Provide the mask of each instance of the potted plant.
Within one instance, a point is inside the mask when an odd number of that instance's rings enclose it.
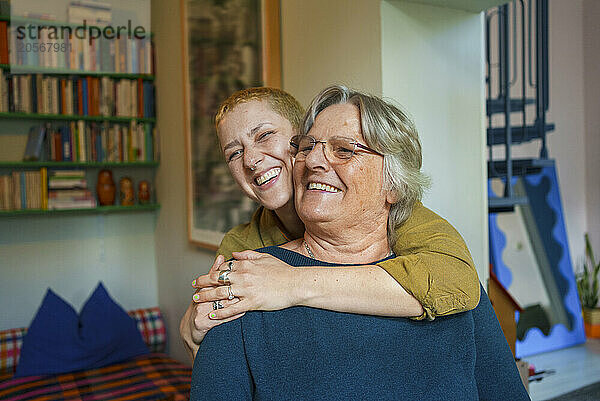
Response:
[[[600,338],[600,308],[597,307],[598,303],[598,290],[599,288],[598,277],[600,270],[600,263],[596,264],[592,248],[587,234],[585,234],[585,257],[583,265],[583,271],[577,274],[577,285],[580,298],[582,304],[586,336],[590,338]]]

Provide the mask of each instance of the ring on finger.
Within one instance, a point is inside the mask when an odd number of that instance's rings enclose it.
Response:
[[[230,285],[226,288],[228,288],[228,299],[231,300],[235,298],[233,297],[235,297],[233,292],[231,288],[231,285]]]
[[[223,271],[219,271],[218,282],[222,285],[230,285],[231,283],[229,278],[228,275],[231,271],[232,270],[221,270]]]
[[[217,301],[213,301],[213,310],[223,309],[224,307],[221,301],[219,300],[215,300]]]

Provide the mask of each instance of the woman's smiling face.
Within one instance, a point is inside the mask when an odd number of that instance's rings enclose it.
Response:
[[[392,198],[391,194],[383,188],[383,157],[379,155],[358,148],[351,158],[342,162],[332,164],[323,151],[325,144],[319,143],[305,157],[297,159],[294,166],[294,177],[296,196],[296,209],[300,218],[305,224],[314,223],[326,223],[342,229],[378,219],[387,219]],[[346,137],[364,145],[365,141],[362,134],[358,107],[351,104],[337,104],[328,107],[318,114],[308,134],[318,141],[326,141],[335,136]]]
[[[217,127],[217,132],[225,159],[233,177],[247,196],[271,210],[277,210],[293,201],[292,160],[289,150],[289,141],[293,134],[292,125],[288,120],[274,111],[266,100],[253,100],[239,104],[226,114]]]

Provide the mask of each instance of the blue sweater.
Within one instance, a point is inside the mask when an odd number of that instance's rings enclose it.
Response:
[[[514,361],[487,296],[482,288],[480,305],[473,311],[427,321],[350,314],[305,307],[295,307],[273,312],[248,312],[241,318],[211,329],[202,343],[194,363],[190,400],[304,400],[496,400],[509,401],[530,400],[518,376]],[[308,258],[297,253],[276,247],[260,249],[293,266],[336,266]]]

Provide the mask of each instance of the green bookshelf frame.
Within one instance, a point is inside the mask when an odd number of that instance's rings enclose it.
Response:
[[[12,112],[2,112],[0,115],[0,119],[10,119],[33,120],[69,121],[76,121],[81,120],[88,121],[105,122],[103,121],[118,123],[127,123],[134,121],[150,123],[155,124],[156,118],[121,117],[108,116],[96,116],[74,115],[47,114]]]
[[[118,205],[114,206],[101,206],[94,208],[64,209],[54,209],[50,210],[38,209],[28,209],[4,211],[0,211],[0,217],[16,217],[30,215],[64,215],[73,214],[77,215],[86,214],[109,214],[116,213],[139,212],[152,212],[160,209],[160,204],[152,203],[154,204],[123,206]]]
[[[146,212],[153,212],[160,209],[160,204],[156,203],[142,205],[122,206],[118,205],[110,206],[101,206],[93,208],[61,209],[46,210],[42,209],[29,209],[0,211],[0,217],[41,216],[80,215]],[[51,168],[77,168],[88,169],[111,168],[156,168],[160,165],[158,161],[116,162],[74,162],[34,161],[30,162],[14,161],[0,162],[0,169],[18,169],[22,170],[46,167]],[[147,81],[154,81],[156,77],[152,74],[134,73],[121,73],[105,71],[97,71],[75,70],[64,68],[56,68],[37,66],[28,66],[4,64],[0,64],[0,69],[18,74],[46,74],[50,75],[107,77],[119,79],[141,79]],[[156,124],[156,118],[121,117],[113,116],[98,116],[47,114],[12,112],[0,113],[0,119],[62,121],[76,121],[80,120],[87,121],[121,123],[129,123],[133,121]],[[13,18],[7,15],[0,15],[0,21],[37,24],[42,25],[54,24],[68,26],[80,26],[78,24],[18,17]],[[149,33],[149,37],[153,37],[153,33]]]
[[[91,169],[96,168],[156,168],[160,165],[158,161],[119,162],[77,162],[63,161],[59,162],[53,161],[33,161],[27,162],[9,161],[7,162],[0,162],[0,169],[16,168],[16,169],[39,168],[43,167],[52,168],[57,168],[61,167],[72,168],[76,167],[79,168]]]
[[[102,71],[95,71],[77,70],[62,68],[55,68],[35,66],[9,65],[11,64],[0,64],[0,69],[7,70],[19,74],[41,74],[62,75],[71,76],[75,75],[80,76],[105,76],[113,78],[134,79],[143,78],[141,79],[150,81],[155,79],[155,76],[151,74],[121,73]]]

